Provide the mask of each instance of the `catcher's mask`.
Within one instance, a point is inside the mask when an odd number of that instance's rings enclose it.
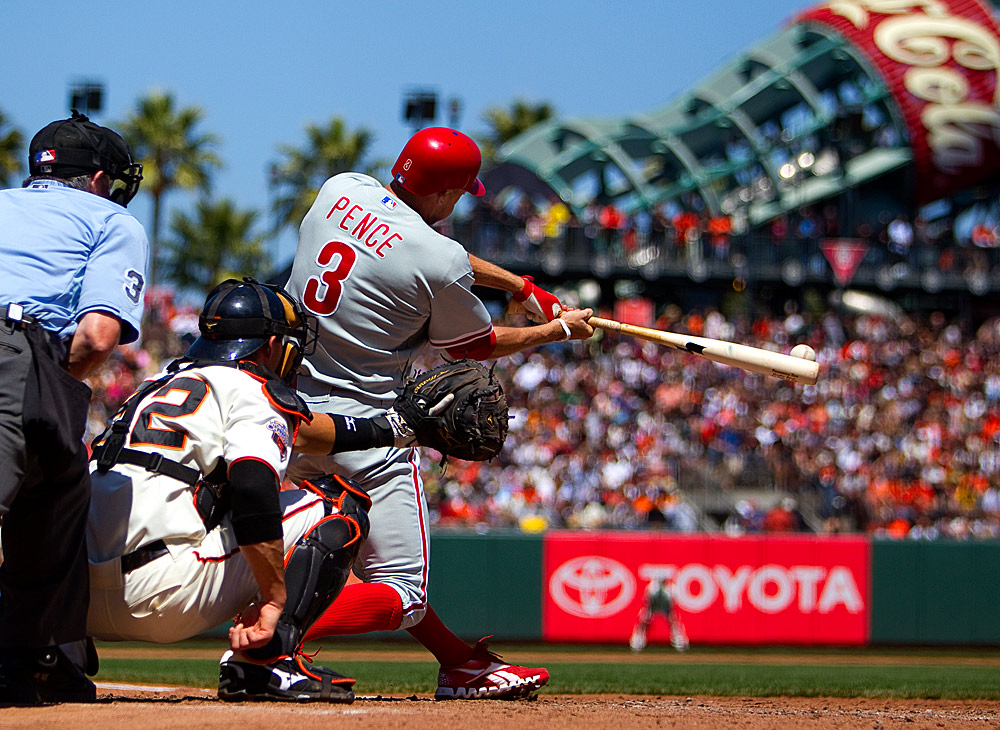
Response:
[[[92,173],[102,169],[110,180],[110,199],[124,207],[135,197],[142,179],[143,166],[133,161],[129,147],[120,135],[112,130],[93,123],[85,116],[74,110],[71,118],[53,122],[42,129],[32,139],[29,146],[29,171],[31,175],[50,175],[63,178]]]
[[[200,336],[187,350],[186,357],[198,360],[236,360],[250,356],[262,347],[270,336],[281,336],[283,352],[277,375],[291,384],[304,356],[310,353],[316,341],[317,333],[314,320],[306,316],[295,299],[281,287],[261,283],[246,276],[243,281],[229,279],[216,286],[209,295],[199,319]]]

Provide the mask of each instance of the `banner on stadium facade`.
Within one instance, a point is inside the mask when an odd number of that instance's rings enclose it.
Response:
[[[627,299],[616,300],[614,304],[614,319],[620,322],[643,327],[652,327],[654,322],[654,306],[652,300],[646,297],[632,297]]]
[[[824,239],[820,246],[833,272],[837,282],[842,287],[847,286],[853,278],[856,271],[868,250],[868,245],[864,240],[856,239]]]
[[[796,18],[796,22],[813,22],[833,28],[859,49],[881,76],[904,117],[910,133],[918,203],[926,203],[981,182],[1000,171],[1000,87],[997,80],[1000,67],[1000,36],[991,10],[981,0],[838,0],[807,10]]]
[[[644,532],[556,532],[546,535],[543,547],[543,636],[546,641],[575,642],[627,642],[641,608],[644,591],[652,580],[664,577],[672,586],[673,598],[692,644],[769,644],[865,645],[869,639],[871,555],[869,541],[864,537],[818,536],[814,537],[681,535]],[[669,630],[663,622],[653,622],[649,635],[650,642],[669,641]]]

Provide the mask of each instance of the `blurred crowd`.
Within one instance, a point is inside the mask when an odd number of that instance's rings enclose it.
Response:
[[[768,224],[750,231],[745,210],[737,209],[713,214],[698,196],[691,194],[676,200],[663,201],[649,208],[627,212],[611,203],[591,203],[575,214],[555,195],[546,201],[510,196],[501,200],[487,197],[442,224],[445,233],[472,244],[476,253],[492,261],[535,261],[556,272],[567,261],[588,260],[597,273],[603,276],[602,266],[635,269],[693,267],[718,263],[743,268],[751,261],[759,265],[774,265],[792,258],[814,275],[828,270],[822,247],[831,240],[843,238],[866,246],[862,265],[875,268],[901,265],[918,272],[931,270],[938,276],[954,272],[981,278],[1000,261],[1000,202],[985,198],[963,209],[929,209],[913,216],[885,211],[850,224],[841,220],[841,208],[833,204],[806,205],[772,219]]]
[[[528,531],[555,527],[652,527],[682,531],[722,529],[731,535],[770,531],[865,532],[888,538],[1000,538],[1000,446],[1000,326],[993,321],[970,333],[936,313],[923,322],[833,312],[727,320],[717,310],[658,320],[661,328],[788,351],[793,344],[807,343],[816,350],[823,374],[816,386],[804,386],[716,364],[689,354],[624,337],[606,335],[585,343],[555,345],[501,361],[496,370],[508,389],[513,420],[502,457],[488,464],[453,464],[427,476],[428,492],[440,525],[520,526]]]
[[[655,327],[785,351],[802,342],[815,348],[822,371],[817,386],[805,386],[716,364],[687,353],[599,331],[590,341],[554,344],[500,360],[495,367],[510,402],[510,431],[503,455],[489,463],[443,462],[434,451],[423,449],[422,467],[433,522],[440,527],[547,529],[552,528],[653,528],[678,531],[721,530],[734,535],[768,531],[859,532],[897,539],[1000,538],[1000,322],[992,320],[972,331],[936,312],[922,319],[829,311],[726,318],[717,310],[685,313],[668,306]],[[91,438],[140,380],[182,352],[198,324],[195,311],[173,305],[155,310],[142,348],[120,347],[109,368],[91,382],[95,392],[90,421]]]

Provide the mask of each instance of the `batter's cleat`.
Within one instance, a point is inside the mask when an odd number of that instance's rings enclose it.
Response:
[[[441,666],[438,677],[439,685],[435,694],[435,700],[510,699],[526,698],[548,682],[549,674],[545,668],[530,668],[504,663],[500,656],[488,650],[484,637],[474,646],[470,659],[461,664],[449,667]]]
[[[305,662],[310,660],[300,654],[292,658],[287,657],[268,664],[258,664],[235,660],[233,651],[226,651],[220,662],[220,675],[218,697],[226,701],[267,701],[351,703],[356,699],[353,690],[354,681],[322,666],[306,666]]]

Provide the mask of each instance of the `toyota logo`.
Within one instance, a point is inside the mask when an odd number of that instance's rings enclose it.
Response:
[[[623,564],[608,558],[597,556],[581,556],[563,563],[552,575],[549,582],[549,592],[555,603],[564,611],[572,615],[584,618],[604,618],[615,614],[629,604],[635,594],[636,584],[634,576]]]

